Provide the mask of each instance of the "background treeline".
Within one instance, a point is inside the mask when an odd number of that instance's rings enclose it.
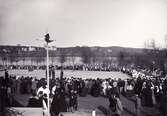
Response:
[[[58,58],[58,62],[61,64],[68,62],[68,58],[70,58],[71,62],[73,62],[73,64],[76,64],[76,57],[78,57],[81,59],[80,62],[85,65],[92,65],[90,66],[103,65],[107,66],[110,65],[122,66],[131,67],[138,67],[150,70],[161,70],[165,72],[166,72],[167,68],[167,49],[166,47],[162,48],[156,46],[156,43],[154,39],[152,39],[144,45],[146,47],[142,48],[130,48],[114,46],[112,47],[100,47],[96,46],[94,47],[82,46],[70,47],[62,48],[50,47],[49,55],[51,59],[53,58],[52,62],[54,62],[54,57]],[[18,61],[22,61],[23,65],[25,64],[24,62],[28,59],[34,62],[39,66],[40,62],[45,62],[46,52],[45,48],[43,47],[22,46],[0,46],[0,58],[2,65],[8,64],[6,62],[9,64],[13,64],[17,65]]]

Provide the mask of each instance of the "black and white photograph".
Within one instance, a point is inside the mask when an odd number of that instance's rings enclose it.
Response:
[[[0,116],[167,116],[167,0],[0,0]]]

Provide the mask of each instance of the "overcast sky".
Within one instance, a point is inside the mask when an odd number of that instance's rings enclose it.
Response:
[[[42,37],[48,30],[52,39],[56,39],[56,43],[51,44],[59,47],[76,46],[84,46],[82,45],[91,46],[114,46],[137,47],[144,47],[144,42],[153,38],[154,38],[159,45],[163,43],[165,36],[167,33],[167,0],[0,0],[0,45],[14,45],[18,44],[25,45],[31,45],[42,46],[44,42],[35,40]]]

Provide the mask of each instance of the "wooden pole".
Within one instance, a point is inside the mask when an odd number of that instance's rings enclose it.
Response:
[[[47,99],[47,105],[48,107],[47,112],[48,116],[50,116],[50,104],[49,91],[49,86],[50,88],[49,83],[49,55],[48,46],[48,42],[46,48],[47,56],[46,61],[47,59],[46,63],[47,67],[47,85],[48,89],[47,96],[48,101]]]

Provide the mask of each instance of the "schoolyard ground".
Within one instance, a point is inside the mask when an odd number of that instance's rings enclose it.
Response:
[[[65,77],[69,78],[73,76],[73,77],[78,78],[103,78],[103,79],[107,78],[118,79],[118,78],[125,79],[130,78],[127,75],[120,72],[110,71],[112,72],[100,71],[76,71],[68,70],[64,70],[64,77]],[[39,79],[42,78],[46,78],[46,71],[44,70],[36,70],[32,71],[24,70],[8,70],[9,74],[12,75],[21,76],[19,77],[24,76],[35,77]],[[55,70],[55,77],[60,77],[60,70]],[[0,74],[0,76],[3,76],[4,75],[4,71],[1,71]]]

